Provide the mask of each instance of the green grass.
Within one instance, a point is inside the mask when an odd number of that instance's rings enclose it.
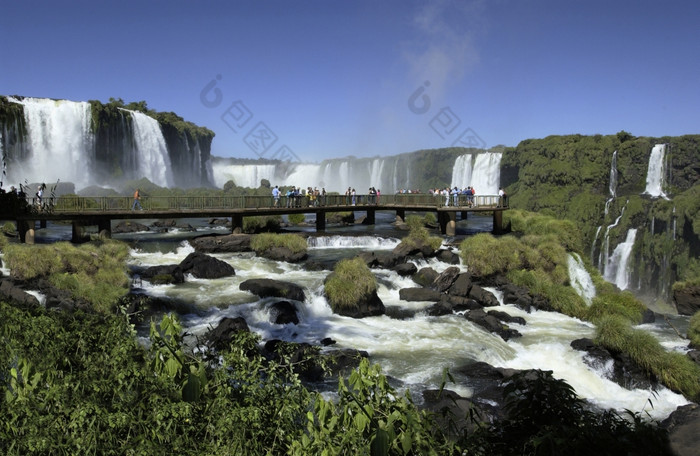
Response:
[[[243,232],[248,233],[273,232],[279,232],[281,225],[281,216],[251,216],[249,217],[244,217],[243,222]]]
[[[440,236],[431,236],[425,226],[426,219],[417,215],[410,215],[406,217],[406,223],[409,227],[409,234],[402,239],[401,244],[407,245],[412,248],[416,248],[422,245],[429,245],[434,250],[439,249],[442,244],[443,240]]]
[[[293,213],[295,214],[290,214],[286,217],[288,217],[289,224],[290,223],[294,225],[298,225],[305,222],[305,214],[299,213]]]
[[[594,299],[587,312],[586,319],[593,322],[607,315],[617,315],[622,317],[629,322],[633,324],[637,324],[641,323],[644,311],[647,309],[630,291],[623,291],[622,293],[612,292],[599,293]]]
[[[325,292],[331,308],[335,311],[343,309],[354,309],[358,301],[363,297],[376,291],[377,287],[376,278],[364,261],[358,258],[340,260],[336,265],[332,274],[330,274],[324,284]]]
[[[487,233],[480,233],[466,238],[460,245],[460,254],[469,271],[478,276],[486,276],[497,273],[502,273],[522,267],[522,260],[520,255],[522,243],[515,236],[505,236],[497,238]]]
[[[571,286],[554,282],[549,274],[541,270],[532,270],[521,269],[517,270],[511,270],[507,275],[508,279],[515,284],[529,289],[530,293],[543,296],[547,299],[553,309],[561,313],[577,318],[585,318],[588,308],[584,300]]]
[[[251,237],[251,248],[258,254],[275,247],[285,247],[294,253],[298,253],[306,251],[308,246],[306,239],[300,235],[289,233],[282,234],[268,233],[261,233]]]
[[[690,340],[693,347],[700,350],[700,311],[697,312],[690,318],[688,332],[688,337]]]
[[[45,277],[56,287],[70,292],[74,298],[84,299],[92,303],[96,311],[109,312],[120,297],[127,293],[129,284],[126,269],[126,260],[129,254],[128,244],[116,241],[83,243],[79,247],[64,241],[49,245],[37,245],[15,244],[7,245],[4,250],[4,260],[13,277],[23,280]]]
[[[650,373],[656,375],[662,383],[672,390],[681,393],[692,400],[697,401],[700,397],[700,367],[689,358],[681,353],[671,353],[666,351],[652,334],[632,327],[627,319],[618,315],[606,315],[598,319],[595,342],[610,350],[627,353],[638,366]]]

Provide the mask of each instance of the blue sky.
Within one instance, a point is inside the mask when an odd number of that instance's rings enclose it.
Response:
[[[291,1],[47,1],[23,0],[2,5],[3,52],[0,73],[0,94],[107,102],[111,96],[129,101],[146,100],[151,109],[174,112],[217,133],[211,150],[215,156],[249,158],[277,156],[310,163],[341,156],[373,157],[453,145],[514,146],[522,140],[557,134],[613,134],[623,129],[641,137],[700,133],[700,3],[691,1],[564,1],[560,0],[484,1],[337,1],[325,0]]]

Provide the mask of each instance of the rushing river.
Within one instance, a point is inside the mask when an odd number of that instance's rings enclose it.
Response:
[[[338,342],[333,348],[353,348],[369,352],[371,361],[381,364],[384,373],[403,382],[418,401],[422,389],[439,387],[445,368],[453,369],[473,361],[483,361],[495,366],[520,369],[536,368],[553,371],[555,377],[563,379],[573,386],[579,395],[604,408],[648,412],[654,419],[663,419],[679,406],[688,403],[683,397],[663,387],[655,392],[644,389],[628,390],[605,378],[605,366],[593,370],[584,361],[584,354],[569,347],[572,340],[594,335],[594,327],[589,323],[552,312],[534,311],[529,314],[511,305],[502,305],[496,309],[525,318],[527,325],[512,324],[523,336],[507,342],[468,321],[461,315],[430,317],[424,311],[431,302],[407,302],[399,299],[399,289],[416,286],[410,278],[404,278],[389,270],[373,270],[378,280],[378,293],[387,308],[387,315],[358,319],[333,314],[323,294],[323,282],[330,270],[308,271],[302,265],[266,260],[249,252],[211,255],[232,265],[236,271],[235,277],[207,280],[188,277],[183,285],[151,285],[144,281],[143,288],[148,295],[167,297],[186,304],[190,311],[179,316],[190,334],[201,336],[225,317],[244,316],[251,330],[261,335],[264,340],[275,339],[316,344],[327,336]],[[167,233],[114,234],[114,238],[126,240],[133,246],[130,262],[132,266],[150,266],[178,263],[194,250],[186,239],[209,232],[226,233],[223,228],[213,229],[203,220],[187,220],[197,231],[172,230]],[[400,240],[391,236],[391,228],[353,227],[349,229],[328,230],[327,236],[309,238],[309,259],[326,260],[350,257],[362,251],[392,250]],[[260,299],[251,293],[239,290],[240,283],[251,278],[271,278],[296,283],[304,288],[307,301],[298,305],[299,325],[272,324],[268,307],[276,298]],[[656,336],[667,349],[683,351],[687,345],[664,320],[654,324],[641,326]],[[475,218],[458,224],[458,234],[490,230],[490,217]],[[49,242],[61,239],[70,228],[50,227],[37,233],[37,242]],[[455,377],[459,385],[447,384],[448,388],[466,396],[472,393],[466,378]],[[429,266],[439,272],[450,266],[436,260],[416,262],[418,268]],[[500,292],[490,289],[501,300]],[[468,266],[463,264],[459,268],[466,271]]]

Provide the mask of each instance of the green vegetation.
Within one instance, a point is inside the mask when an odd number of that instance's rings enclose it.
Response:
[[[305,252],[308,248],[308,244],[305,238],[301,235],[290,233],[281,234],[269,233],[261,233],[251,237],[251,248],[258,254],[275,247],[283,247],[288,249],[293,253]]]
[[[324,285],[326,295],[330,306],[336,313],[338,309],[353,309],[361,298],[374,292],[377,288],[376,278],[364,261],[360,257],[349,259],[344,259],[336,263],[333,273],[329,275]]]
[[[439,249],[442,244],[443,240],[440,236],[431,236],[425,226],[425,219],[417,215],[410,215],[406,217],[406,223],[409,227],[409,234],[402,239],[401,244],[406,245],[412,248],[417,248],[423,245],[429,245],[434,250]]]
[[[664,454],[666,434],[634,413],[629,421],[608,410],[601,415],[591,412],[564,381],[554,379],[549,372],[534,371],[511,378],[505,390],[507,416],[504,420],[478,426],[473,433],[455,432],[454,421],[465,417],[447,417],[445,426],[436,425],[436,416],[417,408],[408,392],[395,391],[377,366],[364,360],[347,380],[340,378],[336,399],[330,400],[304,387],[294,369],[299,366],[284,355],[279,363],[270,362],[258,353],[259,337],[250,333],[238,332],[229,349],[210,359],[184,345],[182,328],[175,317],[165,316],[159,325],[152,324],[147,348],[138,343],[135,332],[123,314],[70,313],[21,308],[0,302],[3,324],[0,328],[0,372],[2,376],[0,447],[5,455],[88,454],[112,455],[221,454],[272,455],[280,454],[381,455],[543,454]]]
[[[95,309],[100,312],[110,312],[120,298],[128,292],[128,280],[125,263],[130,248],[124,243],[112,240],[104,242],[86,243],[77,247],[67,242],[61,242],[49,245],[8,244],[4,249],[4,261],[12,276],[21,280],[40,278],[46,278],[56,287],[70,292],[74,298],[83,299],[93,304]]]
[[[692,346],[697,349],[700,349],[700,311],[697,312],[690,318],[688,332],[687,330],[687,335],[690,340]]]
[[[243,218],[243,232],[248,233],[253,233],[270,232],[274,233],[280,230],[282,220],[281,216],[251,216]]]
[[[617,315],[634,325],[642,323],[643,314],[646,309],[644,305],[638,300],[634,296],[630,291],[624,291],[620,293],[607,292],[605,293],[599,293],[594,299],[587,313],[586,319],[595,322],[599,319],[607,315]]]
[[[305,214],[301,213],[296,213],[292,214],[289,214],[287,217],[289,222],[293,225],[297,225],[301,224],[305,222]]]
[[[628,354],[637,365],[649,373],[653,374],[665,385],[672,390],[681,393],[695,401],[700,400],[700,367],[684,354],[667,352],[653,335],[641,330],[633,329],[626,318],[616,315],[607,315],[597,319],[597,331],[595,341],[602,346],[614,351]]]

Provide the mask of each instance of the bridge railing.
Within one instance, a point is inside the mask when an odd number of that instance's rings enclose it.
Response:
[[[143,209],[148,210],[175,211],[184,210],[259,209],[309,207],[341,207],[374,205],[408,207],[431,207],[440,208],[448,206],[467,207],[499,207],[501,203],[498,195],[477,195],[470,197],[466,195],[446,196],[434,194],[392,194],[376,196],[364,194],[351,196],[333,194],[319,197],[302,196],[296,197],[281,196],[277,202],[270,196],[146,196],[141,198],[140,203]],[[132,210],[133,197],[111,196],[96,197],[67,195],[51,199],[51,210],[55,212],[86,212],[123,211]],[[32,200],[28,198],[28,204],[35,204]]]

